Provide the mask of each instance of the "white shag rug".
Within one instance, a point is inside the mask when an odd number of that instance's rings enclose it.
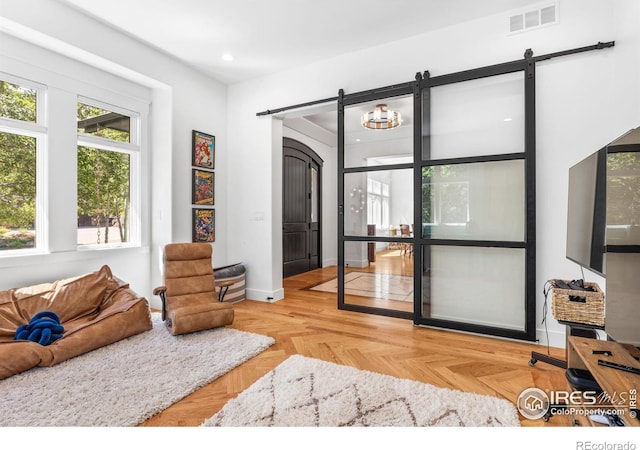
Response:
[[[419,382],[361,370],[294,354],[224,406],[219,412],[204,422],[201,426],[290,426],[313,427],[364,426],[395,426],[399,427],[448,426],[462,427],[491,426],[520,427],[517,410],[511,402],[495,397],[441,388]]]
[[[170,335],[158,313],[152,313],[153,326],[150,330],[50,367],[36,368],[0,381],[0,426],[135,426],[265,350],[275,342],[273,338],[228,328],[220,328],[177,336]]]

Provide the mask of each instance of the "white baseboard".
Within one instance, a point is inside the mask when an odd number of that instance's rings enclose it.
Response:
[[[337,259],[335,258],[330,258],[332,259],[327,259],[323,260],[322,265],[323,268],[334,266],[337,266]]]
[[[155,296],[152,297],[148,299],[148,300],[150,308],[160,310],[162,309],[162,303],[161,299]]]
[[[548,342],[550,347],[565,348],[566,346],[566,335],[564,331],[556,331],[548,330],[548,341],[547,338],[547,332],[544,328],[536,330],[536,336],[539,345],[543,345],[546,347]]]
[[[278,289],[274,291],[270,291],[255,289],[247,288],[245,292],[246,292],[246,298],[253,300],[267,302],[271,303],[283,299],[284,297],[284,289],[282,288]]]
[[[345,260],[345,267],[351,267],[364,268],[369,266],[369,261],[368,259],[365,259],[361,260]]]

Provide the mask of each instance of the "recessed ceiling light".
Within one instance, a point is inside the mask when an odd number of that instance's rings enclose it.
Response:
[[[229,53],[225,53],[222,55],[222,59],[225,61],[233,61],[234,59],[233,55]]]
[[[512,121],[512,118],[508,117],[504,119],[504,122],[508,122]]]
[[[358,138],[357,137],[356,142],[360,142],[361,140],[362,139]]]

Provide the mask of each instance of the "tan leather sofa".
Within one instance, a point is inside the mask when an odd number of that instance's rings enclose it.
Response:
[[[98,271],[63,280],[0,292],[0,380],[38,366],[51,366],[71,358],[107,345],[128,337],[151,329],[152,325],[149,306],[147,299],[136,294],[127,283],[114,276],[109,267],[105,265]],[[37,313],[46,310],[52,311],[57,314],[64,329],[62,337],[49,345],[44,346],[28,340],[14,340],[16,330],[20,325],[25,324]]]

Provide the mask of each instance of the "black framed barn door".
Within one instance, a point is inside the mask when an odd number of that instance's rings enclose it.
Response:
[[[337,100],[338,240],[337,288],[339,309],[412,319],[417,324],[532,341],[536,340],[536,125],[535,89],[536,63],[558,57],[614,47],[613,41],[533,57],[531,48],[519,60],[433,77],[427,71],[416,74],[415,81],[349,94],[340,89],[338,96],[256,113],[260,116]],[[302,221],[303,207],[286,211],[291,220],[286,221],[285,265],[310,267],[312,239],[303,229],[312,230],[312,220]],[[284,205],[299,200],[304,185],[305,208],[312,208],[308,178],[293,176],[305,166],[287,153],[284,162],[291,165],[291,180],[297,180],[298,188],[286,188]],[[359,125],[375,133],[376,139],[365,139]]]
[[[310,148],[301,142],[288,138],[283,138],[283,278],[306,272],[321,267],[321,181],[323,160]]]
[[[410,82],[388,88],[346,96],[341,95],[338,102],[338,240],[338,308],[343,309],[409,319],[414,315],[414,264],[412,238],[414,208],[413,199],[414,141],[413,137],[414,83]],[[374,121],[370,128],[362,122],[369,117]]]
[[[416,75],[415,81],[370,91],[346,95],[341,91],[338,100],[339,247],[338,252],[338,308],[411,319],[413,323],[526,340],[535,340],[535,65],[529,53],[522,60],[433,78],[428,73]],[[374,216],[370,210],[377,196],[375,186],[388,183],[390,219],[372,236],[364,233]],[[384,123],[374,130],[361,130],[354,124],[364,122],[369,110],[379,106],[402,113],[402,122],[393,128]],[[366,259],[366,250],[371,243],[382,249],[385,258],[396,263],[383,266]],[[356,202],[361,186],[368,200]],[[412,228],[409,233],[393,233],[404,225]],[[371,281],[363,288],[365,278]]]
[[[414,208],[421,227],[415,238],[419,256],[416,260],[416,272],[421,274],[416,284],[415,323],[532,341],[535,340],[535,198],[535,63],[528,52],[522,60],[436,77],[418,76],[420,116],[416,123],[416,166],[414,186],[417,200]]]

